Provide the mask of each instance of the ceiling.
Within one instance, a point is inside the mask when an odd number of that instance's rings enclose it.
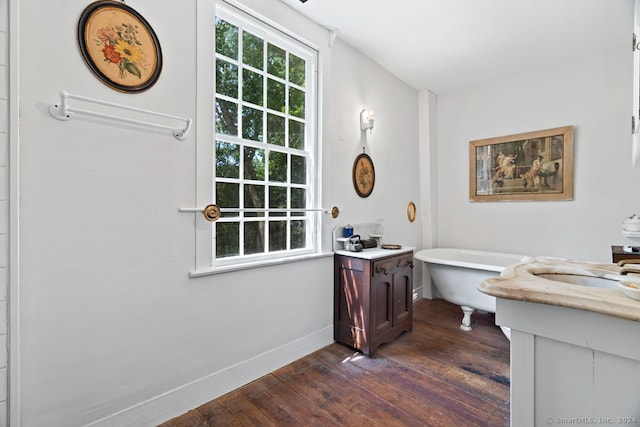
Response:
[[[370,58],[417,90],[427,89],[439,94],[504,76],[527,68],[555,62],[628,43],[631,52],[631,36],[633,29],[633,0],[309,0],[302,4],[300,0],[280,0],[286,4],[328,29],[337,31],[338,37]]]

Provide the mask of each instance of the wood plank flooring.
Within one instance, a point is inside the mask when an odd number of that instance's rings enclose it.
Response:
[[[509,427],[509,342],[494,323],[494,314],[473,313],[472,320],[473,332],[464,332],[459,329],[462,314],[459,307],[444,301],[423,299],[415,302],[413,331],[402,335],[394,341],[379,348],[371,359],[346,346],[335,343],[242,387],[164,423],[161,427],[265,426],[469,426]]]

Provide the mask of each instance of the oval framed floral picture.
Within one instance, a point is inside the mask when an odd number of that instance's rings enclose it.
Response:
[[[352,179],[355,191],[360,197],[365,198],[369,196],[373,190],[375,182],[375,170],[372,159],[365,153],[360,153],[355,160],[352,169]]]
[[[83,58],[93,73],[106,85],[121,92],[138,92],[146,90],[156,83],[162,68],[162,55],[160,45],[156,35],[146,20],[132,8],[122,3],[111,0],[102,0],[89,4],[82,13],[78,25],[78,41]]]

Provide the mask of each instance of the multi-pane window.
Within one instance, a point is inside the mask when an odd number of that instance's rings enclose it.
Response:
[[[315,165],[315,106],[316,98],[314,84],[315,54],[313,50],[282,35],[267,26],[218,11],[215,22],[216,61],[214,198],[223,215],[214,225],[214,263],[241,262],[246,259],[284,257],[316,250],[315,237],[318,223],[314,211],[316,178]]]

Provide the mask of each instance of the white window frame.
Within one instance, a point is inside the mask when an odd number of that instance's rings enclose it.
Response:
[[[215,201],[215,145],[217,138],[215,131],[215,19],[216,15],[241,28],[248,26],[248,31],[284,48],[307,61],[305,93],[305,148],[309,153],[307,164],[307,209],[317,209],[320,205],[320,151],[318,134],[319,112],[319,93],[318,74],[319,52],[296,36],[272,25],[266,20],[247,10],[240,10],[237,4],[231,5],[225,1],[219,0],[215,2],[197,2],[198,28],[197,67],[197,102],[196,197],[198,206],[204,206]],[[214,224],[206,222],[201,215],[196,215],[196,250],[194,270],[190,273],[191,277],[307,259],[323,255],[321,246],[322,212],[314,211],[293,219],[305,219],[308,223],[306,230],[307,248],[287,250],[214,260],[215,246]],[[278,151],[289,151],[286,147],[273,146]],[[268,217],[265,213],[265,223],[268,229]],[[277,221],[283,217],[272,218]]]

